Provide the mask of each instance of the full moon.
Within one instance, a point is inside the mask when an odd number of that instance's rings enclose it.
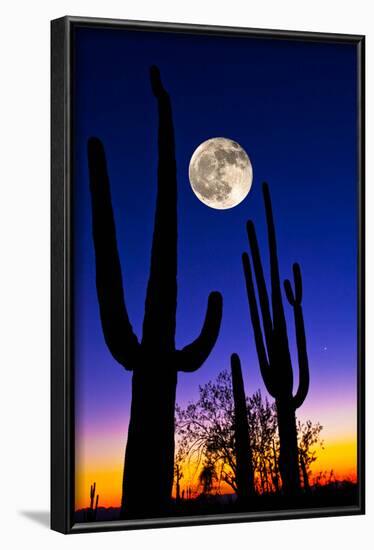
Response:
[[[197,147],[191,158],[189,166],[189,177],[192,189],[198,199],[211,208],[223,210],[235,207],[242,202],[249,192],[252,184],[253,174],[251,162],[245,150],[235,141],[221,137],[217,137],[206,140]]]

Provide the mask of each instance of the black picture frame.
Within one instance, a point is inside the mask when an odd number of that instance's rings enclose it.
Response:
[[[191,25],[167,23],[74,17],[67,16],[51,22],[51,259],[51,528],[64,534],[102,531],[241,522],[365,514],[365,374],[364,370],[365,358],[365,36],[351,35]],[[269,39],[285,39],[295,41],[329,42],[354,44],[357,49],[357,88],[358,92],[357,133],[357,164],[358,224],[357,231],[358,253],[357,369],[358,383],[358,461],[359,504],[353,507],[294,510],[213,515],[209,516],[177,517],[108,522],[74,523],[73,503],[74,499],[74,406],[73,347],[72,241],[74,230],[72,213],[73,133],[73,69],[74,29],[81,26],[181,33],[258,37]]]

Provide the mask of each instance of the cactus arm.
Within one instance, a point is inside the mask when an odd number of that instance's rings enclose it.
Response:
[[[179,371],[186,372],[193,372],[200,368],[206,360],[211,352],[217,340],[221,324],[222,314],[222,295],[218,292],[212,292],[209,296],[206,314],[203,326],[200,335],[190,344],[186,346],[181,350],[176,352],[178,358],[177,363]]]
[[[297,263],[293,263],[293,270],[295,289],[295,294],[293,293],[292,286],[289,280],[285,280],[284,287],[287,299],[292,307],[297,303],[301,304],[302,298],[302,281],[300,265]]]
[[[177,287],[177,190],[174,136],[171,105],[168,93],[164,89],[161,81],[159,71],[156,67],[152,67],[150,73],[152,90],[157,100],[159,121],[158,136],[158,178],[155,220],[152,247],[150,273],[147,290],[143,328],[143,343],[154,349],[173,350],[174,346],[176,319]]]
[[[262,314],[265,337],[267,348],[269,350],[271,349],[271,345],[273,326],[270,311],[268,294],[265,281],[261,259],[255,228],[252,221],[248,221],[247,226],[247,231],[251,252],[253,264],[258,290],[259,301]]]
[[[245,279],[249,305],[250,313],[254,332],[255,342],[261,373],[266,387],[269,393],[275,398],[275,388],[271,370],[266,352],[262,333],[253,280],[249,257],[247,253],[243,253],[242,258]]]
[[[306,343],[305,332],[302,308],[301,305],[295,307],[294,311],[296,330],[296,335],[298,351],[299,373],[299,384],[298,389],[293,399],[293,402],[295,409],[299,408],[303,403],[308,393],[310,377],[309,376],[309,367]]]
[[[263,193],[268,232],[268,238],[270,257],[271,285],[272,289],[273,322],[274,327],[276,327],[277,333],[282,340],[288,344],[287,330],[281,293],[281,286],[279,272],[279,267],[275,229],[270,194],[268,185],[264,182],[263,187]]]
[[[284,286],[287,298],[294,311],[294,316],[296,332],[296,340],[298,353],[299,373],[299,384],[298,389],[293,399],[293,404],[295,409],[299,408],[303,403],[307,395],[309,388],[309,367],[307,350],[303,314],[301,302],[302,300],[302,281],[301,272],[299,264],[295,263],[293,266],[293,271],[295,287],[295,292],[293,292],[291,284],[289,280],[284,281]]]
[[[105,340],[110,351],[114,358],[128,370],[132,370],[132,358],[138,349],[139,345],[130,323],[125,303],[120,262],[118,252],[114,219],[110,193],[109,181],[104,147],[98,138],[90,138],[88,142],[88,157],[91,195],[92,199],[92,211],[93,237],[95,250],[96,270],[96,283],[100,312],[101,321]]]

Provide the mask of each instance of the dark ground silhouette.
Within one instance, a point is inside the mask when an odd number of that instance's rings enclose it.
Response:
[[[177,298],[177,189],[173,123],[169,96],[163,87],[158,69],[152,66],[150,75],[153,94],[157,100],[159,119],[158,142],[158,174],[157,197],[150,270],[146,298],[141,343],[134,333],[126,310],[120,262],[118,253],[116,235],[104,147],[99,139],[91,138],[88,143],[88,156],[92,205],[93,234],[96,260],[96,283],[103,331],[106,343],[114,358],[128,370],[133,372],[131,412],[125,458],[121,517],[149,517],[166,514],[170,512],[174,462],[174,412],[178,371],[192,372],[200,368],[209,355],[218,337],[222,314],[222,296],[217,292],[212,292],[209,297],[205,320],[200,334],[196,340],[181,350],[175,350],[175,333]],[[97,513],[100,517],[100,507]]]
[[[358,505],[358,485],[347,481],[342,481],[314,487],[312,485],[310,494],[300,494],[296,497],[289,497],[275,493],[257,496],[245,505],[240,503],[235,495],[201,495],[196,498],[182,500],[178,502],[173,500],[168,516],[186,516],[246,512],[269,512],[283,510],[300,510],[314,508],[320,509],[334,507],[344,508]],[[97,515],[97,521],[114,521],[120,519],[120,508],[98,508]],[[75,512],[75,521],[80,523],[85,521],[85,509]],[[163,514],[148,517],[158,517]],[[147,494],[143,497],[146,501]]]

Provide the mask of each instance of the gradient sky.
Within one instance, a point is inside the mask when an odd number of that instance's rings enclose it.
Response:
[[[111,357],[102,336],[96,292],[86,145],[89,136],[101,137],[106,149],[128,312],[136,333],[141,336],[155,207],[157,156],[157,111],[149,80],[149,65],[158,65],[173,106],[178,174],[178,277],[177,346],[184,346],[197,336],[201,328],[209,291],[220,290],[224,297],[224,315],[219,339],[207,362],[194,374],[179,374],[177,401],[183,406],[198,396],[198,387],[228,367],[231,352],[240,353],[248,395],[261,388],[266,395],[259,371],[241,265],[241,253],[248,249],[244,222],[251,217],[255,222],[265,267],[268,273],[268,254],[261,182],[269,181],[277,232],[281,277],[290,277],[292,263],[297,260],[302,267],[304,292],[303,302],[311,375],[310,392],[297,417],[321,422],[326,447],[316,464],[316,469],[334,469],[338,474],[355,476],[356,461],[356,223],[356,53],[353,45],[308,43],[253,38],[198,36],[185,34],[81,28],[76,31],[75,66],[74,272],[76,427],[76,506],[88,505],[89,485],[96,480],[102,505],[119,504],[129,410],[131,375]],[[210,137],[228,137],[240,143],[251,159],[254,175],[252,190],[240,206],[224,211],[209,209],[193,195],[188,178],[189,159],[198,145]],[[295,358],[292,308],[285,302],[291,348]]]

